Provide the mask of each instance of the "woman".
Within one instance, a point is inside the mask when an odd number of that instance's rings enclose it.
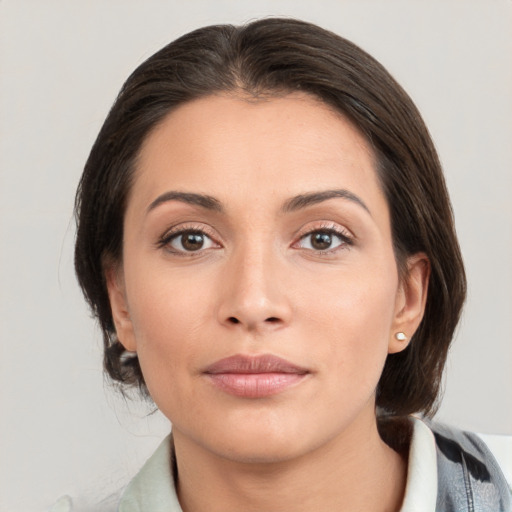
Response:
[[[212,26],[187,34],[150,57],[128,78],[93,147],[77,193],[76,270],[81,287],[102,327],[105,345],[105,369],[114,380],[150,396],[173,425],[172,432],[127,488],[119,505],[119,511],[384,510],[510,510],[510,494],[492,456],[477,438],[409,416],[415,412],[429,419],[435,412],[445,359],[465,296],[465,278],[447,191],[433,144],[414,104],[379,63],[351,43],[314,25],[287,19],[264,19],[242,27]]]

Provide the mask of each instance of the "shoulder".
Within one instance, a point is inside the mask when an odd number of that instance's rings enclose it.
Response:
[[[436,510],[440,512],[458,511],[507,512],[512,511],[512,497],[510,488],[494,457],[484,442],[476,434],[460,430],[453,427],[434,422],[426,421],[427,425],[433,433],[436,442],[438,481],[438,493]]]
[[[93,495],[87,496],[71,497],[67,495],[61,496],[46,512],[117,512],[118,508],[117,504],[118,504],[120,497],[120,492],[110,495],[106,498],[97,500],[99,499]]]

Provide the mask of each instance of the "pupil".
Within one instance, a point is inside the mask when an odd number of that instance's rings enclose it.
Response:
[[[312,240],[312,246],[316,249],[321,249],[319,250],[327,249],[331,246],[332,242],[332,237],[330,233],[321,232],[313,235]]]
[[[192,251],[200,249],[204,243],[204,239],[202,234],[196,233],[190,233],[182,236],[182,244],[185,249]]]

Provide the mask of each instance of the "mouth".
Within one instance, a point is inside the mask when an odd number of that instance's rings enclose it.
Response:
[[[215,387],[231,395],[248,398],[260,398],[277,394],[301,382],[310,372],[306,369],[276,356],[270,355],[249,356],[245,355],[236,355],[218,361],[206,368],[204,374]]]

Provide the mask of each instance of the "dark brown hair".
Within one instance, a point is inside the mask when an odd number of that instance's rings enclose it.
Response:
[[[128,385],[138,385],[142,391],[147,392],[137,357],[126,358],[115,332],[105,280],[105,263],[122,262],[123,218],[137,156],[143,142],[150,132],[166,115],[180,104],[215,93],[232,92],[255,98],[298,91],[311,94],[350,119],[368,140],[376,156],[378,175],[390,209],[392,234],[398,267],[403,273],[406,256],[423,251],[430,259],[431,273],[424,318],[407,349],[388,356],[377,390],[377,406],[390,414],[402,415],[417,412],[434,413],[448,349],[458,322],[466,291],[465,273],[454,228],[452,212],[439,160],[428,132],[413,102],[382,65],[354,44],[315,25],[293,19],[267,18],[239,27],[227,25],[206,27],[187,34],[163,48],[138,67],[124,84],[94,144],[84,170],[76,196],[77,235],[75,253],[75,267],[80,285],[103,331],[105,369],[112,379]]]

